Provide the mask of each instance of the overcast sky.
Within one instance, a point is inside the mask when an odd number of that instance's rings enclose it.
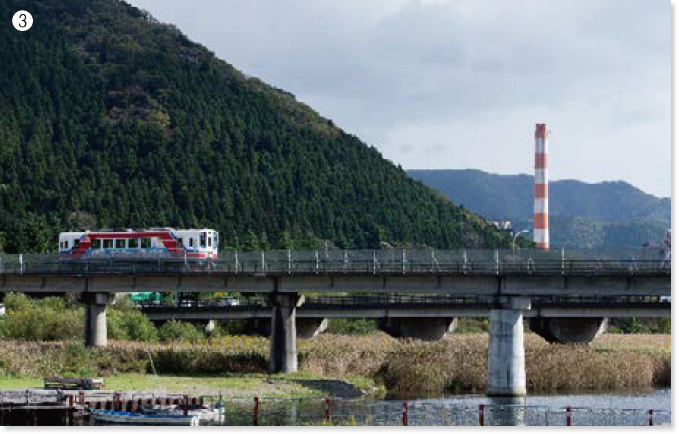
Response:
[[[290,92],[344,129],[379,149],[385,157],[406,168],[474,168],[502,174],[533,173],[535,122],[546,122],[550,131],[550,179],[579,179],[584,181],[625,180],[658,197],[671,195],[671,12],[669,1],[615,0],[230,0],[208,1],[164,0],[130,0],[162,21],[175,24],[190,38],[202,44],[240,70]]]

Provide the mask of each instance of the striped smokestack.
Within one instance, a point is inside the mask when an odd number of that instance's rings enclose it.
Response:
[[[548,206],[548,169],[547,158],[548,152],[547,129],[546,124],[536,124],[535,141],[536,145],[535,154],[535,174],[534,199],[533,238],[538,248],[549,249],[549,229]]]

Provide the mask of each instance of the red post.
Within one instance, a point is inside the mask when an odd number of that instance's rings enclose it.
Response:
[[[330,398],[326,397],[325,400],[325,419],[328,421],[330,421],[331,416],[330,409]]]
[[[188,415],[188,395],[184,395],[183,404],[184,414],[185,416]]]
[[[74,410],[75,412],[74,403],[74,396],[69,394],[68,399],[68,416],[69,426],[73,426],[74,424]]]
[[[649,417],[649,421],[648,424],[649,426],[653,426],[654,425],[653,418],[653,409],[649,409],[648,413]]]
[[[571,406],[567,406],[566,409],[566,426],[571,426],[572,424],[572,411]]]
[[[253,426],[258,426],[259,424],[259,398],[255,396],[254,401],[255,401],[253,415]]]
[[[485,405],[484,404],[480,404],[479,407],[479,426],[484,426],[485,422],[485,417],[484,413],[485,409]]]
[[[407,401],[403,403],[402,423],[403,426],[408,426],[408,406]]]

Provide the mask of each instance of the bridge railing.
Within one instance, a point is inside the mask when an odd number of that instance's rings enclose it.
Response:
[[[158,254],[128,255],[87,255],[79,256],[57,255],[0,255],[0,273],[25,274],[129,274],[203,273],[275,273],[280,274],[315,273],[412,274],[433,273],[478,274],[525,273],[541,273],[586,274],[662,272],[669,274],[672,264],[661,249],[646,249],[619,251],[555,250],[395,250],[323,250],[301,251],[282,250],[247,252],[233,251],[225,252],[217,258],[208,260]]]

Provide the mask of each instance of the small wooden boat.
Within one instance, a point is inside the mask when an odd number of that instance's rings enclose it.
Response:
[[[165,426],[198,426],[200,421],[200,414],[196,413],[187,415],[181,414],[160,412],[156,413],[126,412],[110,410],[96,409],[89,409],[92,424],[128,425],[142,425]]]

